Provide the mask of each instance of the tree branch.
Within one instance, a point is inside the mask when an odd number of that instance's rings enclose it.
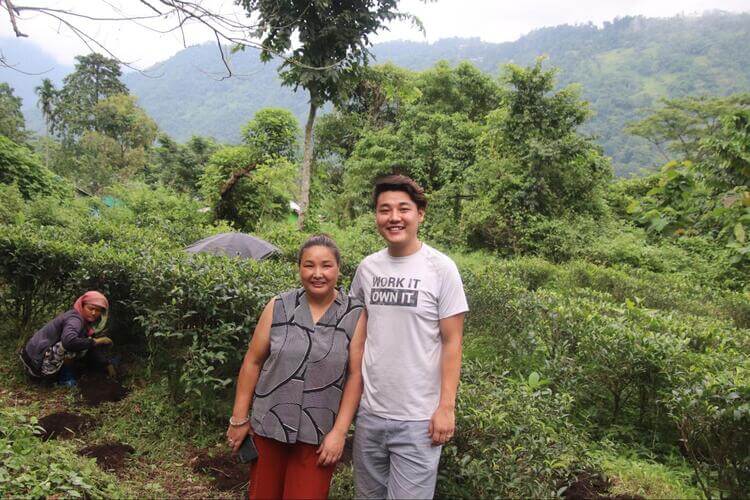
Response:
[[[16,37],[27,37],[29,36],[19,31],[16,20],[16,15],[19,11],[15,8],[10,0],[0,0],[0,3],[5,2],[9,15],[11,24],[15,33]]]
[[[75,10],[27,5],[13,5],[10,0],[0,0],[6,4],[16,37],[27,36],[21,32],[18,23],[21,13],[26,12],[42,15],[54,19],[71,30],[92,52],[104,52],[125,66],[146,76],[150,76],[120,58],[86,31],[76,20],[102,22],[132,22],[154,33],[165,34],[180,29],[182,34],[183,46],[188,46],[183,27],[188,22],[194,22],[209,30],[216,40],[222,62],[227,71],[225,78],[235,76],[226,57],[224,45],[261,50],[281,59],[287,63],[304,69],[324,71],[337,67],[343,61],[337,61],[324,66],[313,66],[301,63],[296,59],[268,47],[253,37],[258,24],[231,17],[209,9],[196,2],[181,0],[139,0],[139,4],[153,12],[145,15],[130,15],[122,11],[115,5],[106,0],[100,0],[119,15],[115,16],[98,16]],[[143,24],[144,21],[166,20],[171,17],[177,21],[166,29]],[[156,7],[162,5],[165,9]]]

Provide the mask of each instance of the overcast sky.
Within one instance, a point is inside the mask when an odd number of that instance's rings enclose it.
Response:
[[[534,29],[550,26],[591,22],[597,24],[627,15],[642,15],[650,17],[666,17],[678,14],[697,15],[708,10],[722,10],[734,12],[750,12],[750,0],[580,0],[564,2],[557,0],[441,0],[426,4],[419,0],[402,0],[399,5],[400,10],[418,15],[427,30],[426,38],[415,29],[403,24],[393,24],[390,31],[376,36],[375,42],[399,39],[426,40],[432,42],[447,37],[478,37],[487,42],[512,41]],[[84,22],[79,25],[121,59],[132,62],[135,67],[144,68],[169,57],[184,47],[179,32],[158,35],[132,22],[124,23]],[[41,15],[24,14],[19,21],[19,29],[28,35],[31,42],[39,46],[61,63],[72,64],[74,55],[90,52],[67,28]],[[136,0],[15,0],[16,5],[43,5],[58,8],[74,5],[77,11],[100,16],[117,16],[116,10],[139,15],[147,14]],[[242,12],[237,9],[232,0],[202,0],[202,4],[243,19]],[[212,40],[212,35],[194,26],[186,31],[187,46]],[[12,36],[12,31],[4,5],[0,11],[0,37]]]

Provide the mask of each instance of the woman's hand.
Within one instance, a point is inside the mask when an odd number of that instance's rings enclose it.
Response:
[[[320,466],[327,466],[332,465],[338,462],[342,456],[346,437],[346,433],[341,432],[334,429],[327,434],[316,452],[319,455],[317,464]]]
[[[232,453],[236,453],[247,435],[254,436],[254,433],[249,421],[240,426],[229,426],[226,433],[227,439],[227,443],[232,449]]]

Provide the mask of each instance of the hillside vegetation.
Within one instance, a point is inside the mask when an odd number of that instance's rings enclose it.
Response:
[[[191,466],[197,450],[217,452],[231,404],[234,381],[258,315],[271,296],[297,283],[296,250],[310,233],[330,233],[342,248],[341,284],[348,286],[360,259],[384,246],[374,227],[369,194],[375,176],[395,172],[410,175],[428,190],[428,209],[420,237],[456,259],[469,301],[455,438],[444,448],[438,482],[439,498],[644,496],[650,498],[746,498],[750,482],[750,102],[746,94],[668,100],[634,129],[674,158],[646,177],[616,180],[609,158],[584,130],[592,116],[579,86],[561,86],[549,61],[507,65],[495,79],[469,63],[439,63],[417,73],[391,64],[366,69],[318,125],[309,215],[300,231],[289,212],[289,202],[298,196],[299,124],[287,108],[265,108],[236,130],[240,143],[230,146],[199,135],[181,143],[163,133],[123,85],[116,62],[100,55],[79,56],[75,70],[58,85],[45,86],[45,118],[53,137],[41,141],[28,137],[22,119],[0,121],[0,403],[0,493],[6,496],[205,497],[220,494]],[[16,363],[16,351],[33,332],[87,289],[102,290],[112,303],[108,330],[132,393],[120,402],[83,410],[100,425],[78,440],[56,444],[37,440],[37,420],[43,411],[77,408],[78,390],[30,390]],[[184,246],[205,236],[231,230],[249,231],[279,246],[283,254],[263,262],[184,253]],[[69,465],[77,445],[122,441],[136,450],[120,475],[100,471],[86,458],[79,469]],[[353,497],[351,466],[341,466],[334,481],[333,497]],[[4,115],[19,117],[20,104],[5,88]],[[108,76],[93,86],[91,74]]]
[[[617,175],[627,175],[662,164],[666,159],[645,140],[625,133],[626,124],[643,117],[647,109],[658,105],[660,99],[696,95],[724,95],[750,91],[750,56],[744,47],[750,46],[750,14],[709,13],[699,17],[677,17],[661,19],[634,17],[621,18],[597,27],[593,25],[559,26],[535,30],[514,42],[488,43],[475,39],[446,39],[431,44],[415,42],[392,42],[376,45],[373,51],[379,64],[389,62],[416,71],[423,71],[443,59],[453,65],[467,60],[492,77],[497,77],[500,67],[505,63],[530,64],[540,55],[547,55],[551,65],[560,69],[558,84],[581,83],[583,98],[588,101],[594,114],[583,130],[594,135],[612,161]],[[241,125],[258,110],[270,106],[287,108],[302,121],[307,109],[306,96],[281,86],[273,64],[263,65],[255,52],[241,52],[231,56],[234,78],[222,79],[225,74],[213,44],[188,48],[147,71],[147,76],[132,73],[125,75],[124,81],[143,107],[165,131],[182,142],[195,134],[210,136],[222,141],[237,142]],[[24,100],[24,112],[32,130],[41,132],[44,127],[33,90],[43,76],[59,83],[70,68],[62,68],[30,45],[7,39],[9,61],[33,65],[25,68],[33,76],[0,69],[0,80],[7,81]]]
[[[583,130],[595,136],[613,162],[618,176],[661,164],[666,160],[644,140],[630,136],[624,131],[625,125],[644,116],[643,110],[658,105],[659,99],[695,95],[726,95],[750,90],[750,54],[744,47],[750,46],[750,14],[712,14],[699,17],[680,17],[665,19],[621,18],[599,28],[593,25],[561,26],[536,30],[514,42],[495,44],[473,39],[447,39],[431,44],[412,42],[392,42],[374,46],[377,63],[389,62],[416,71],[425,70],[443,59],[453,65],[467,60],[494,78],[505,63],[530,64],[540,55],[548,55],[550,65],[559,68],[559,86],[580,82],[583,98],[591,104],[593,116]],[[184,51],[153,70],[165,76],[155,80],[131,74],[124,79],[143,106],[163,129],[181,141],[196,133],[227,141],[238,141],[237,129],[248,117],[263,107],[278,106],[290,109],[302,120],[306,109],[306,98],[280,86],[273,65],[262,65],[252,53],[238,54],[233,59],[238,78],[220,81],[208,77],[211,72],[216,79],[222,70],[211,45]]]

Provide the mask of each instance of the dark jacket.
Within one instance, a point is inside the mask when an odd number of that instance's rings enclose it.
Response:
[[[93,339],[87,335],[86,322],[76,310],[72,309],[60,314],[37,331],[26,344],[24,349],[35,370],[40,372],[46,349],[60,341],[67,352],[77,352],[88,350],[90,354],[96,357],[97,364],[106,364],[103,354],[97,349],[93,349],[95,343]]]

